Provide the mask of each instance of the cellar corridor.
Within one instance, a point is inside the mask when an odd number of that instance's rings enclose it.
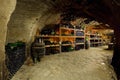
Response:
[[[102,46],[104,47],[93,48],[87,49],[89,50],[84,50],[69,52],[67,52],[59,54],[49,55],[50,56],[45,56],[40,60],[42,61],[35,64],[24,64],[21,68],[15,75],[12,79],[13,80],[117,80],[113,68],[110,64],[113,55],[113,51],[111,50],[107,50],[107,46]]]
[[[0,0],[0,80],[58,80],[116,80],[120,80],[120,0]]]

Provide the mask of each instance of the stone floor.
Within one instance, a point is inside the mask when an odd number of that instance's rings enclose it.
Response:
[[[12,79],[13,80],[117,80],[116,77],[115,72],[114,74],[113,68],[109,65],[111,61],[113,51],[103,49],[105,48],[103,47],[100,47],[96,48],[91,48],[87,50],[81,50],[77,51],[69,52],[58,54],[46,56],[43,58],[42,58],[41,62],[38,63],[33,65],[23,65],[21,68]]]

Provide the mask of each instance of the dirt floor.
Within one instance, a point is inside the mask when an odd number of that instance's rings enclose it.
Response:
[[[70,52],[62,53],[53,55],[45,56],[42,58],[41,62],[38,63],[33,65],[23,65],[21,68],[12,79],[13,80],[117,80],[114,72],[112,67],[109,65],[111,61],[113,51],[109,50],[104,50],[104,47],[100,47],[98,48],[91,48],[87,50],[82,50]]]

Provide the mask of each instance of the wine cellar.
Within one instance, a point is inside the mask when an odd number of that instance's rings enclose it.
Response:
[[[38,39],[38,42],[42,40],[42,41],[45,45],[45,54],[50,54],[50,53],[52,54],[64,52],[68,52],[70,51],[84,49],[84,44],[85,40],[84,29],[79,28],[81,27],[77,28],[69,24],[57,24],[59,25],[54,25],[53,24],[54,28],[50,28],[49,30],[49,28],[45,29],[43,28],[39,34],[35,36],[35,39]]]
[[[44,48],[44,55],[48,55],[53,54],[64,52],[68,52],[76,50],[78,50],[87,49],[84,47],[88,46],[86,47],[98,47],[103,45],[102,33],[100,33],[96,30],[87,28],[88,27],[83,27],[83,25],[72,25],[72,23],[68,22],[67,23],[55,24],[53,24],[47,25],[40,30],[37,30],[37,32],[34,39],[34,43],[37,43],[38,45],[43,44]],[[34,48],[38,48],[38,46],[34,46]],[[86,42],[87,40],[87,44],[86,46]]]
[[[120,79],[120,54],[119,56],[120,50],[120,30],[119,25],[120,21],[119,16],[120,18],[120,10],[119,12],[120,4],[120,0],[14,0],[10,1],[8,0],[0,1],[1,6],[0,10],[1,14],[0,15],[1,19],[0,24],[1,24],[0,35],[1,39],[0,40],[0,47],[1,45],[0,52],[1,56],[0,57],[0,80],[115,80]]]

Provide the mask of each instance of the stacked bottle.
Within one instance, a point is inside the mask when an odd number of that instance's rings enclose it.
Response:
[[[76,36],[84,36],[84,32],[82,31],[76,31]]]
[[[14,43],[8,43],[5,48],[6,52],[6,57],[7,55],[6,61],[6,65],[9,71],[9,77],[12,78],[12,77],[18,70],[23,64],[26,59],[25,54],[25,43],[23,42],[18,42]]]

